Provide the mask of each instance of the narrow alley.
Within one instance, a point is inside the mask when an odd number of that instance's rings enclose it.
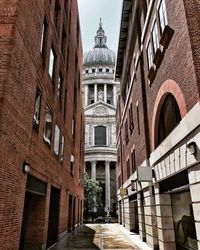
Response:
[[[150,249],[147,245],[146,248],[144,242],[138,242],[144,244],[139,247],[135,244],[136,240],[131,238],[135,234],[124,230],[121,225],[115,223],[113,224],[87,224],[83,225],[74,232],[67,237],[51,248],[51,250],[59,250],[92,249],[101,249],[99,250],[108,249],[124,249],[128,250],[135,249],[146,249],[146,250]]]

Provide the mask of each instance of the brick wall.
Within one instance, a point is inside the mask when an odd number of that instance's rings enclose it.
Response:
[[[32,0],[22,0],[18,1],[5,1],[1,4],[0,13],[0,49],[1,53],[0,66],[0,160],[0,177],[1,181],[0,188],[0,218],[1,222],[0,229],[2,233],[0,237],[1,249],[17,249],[19,245],[27,175],[22,170],[23,162],[28,161],[31,168],[30,174],[47,183],[49,188],[51,184],[61,190],[59,225],[59,234],[67,230],[68,214],[68,201],[67,190],[76,197],[83,201],[83,189],[79,181],[83,171],[83,151],[84,133],[83,129],[84,121],[80,88],[77,87],[77,109],[74,111],[74,84],[78,85],[77,80],[77,68],[81,74],[82,55],[81,36],[77,39],[76,35],[78,10],[76,1],[71,1],[71,8],[68,0],[68,15],[64,10],[64,1],[60,0],[60,14],[57,32],[54,27],[53,18],[55,0],[51,1],[51,7],[48,0],[42,1],[36,0],[33,5]],[[55,123],[59,125],[61,134],[65,136],[64,159],[63,163],[53,153]],[[51,145],[47,145],[43,140],[45,108],[47,102],[53,114],[53,125]],[[33,128],[33,119],[36,88],[37,84],[42,92],[42,96],[39,128],[37,133]],[[49,53],[52,42],[56,52],[55,81],[55,93],[51,89],[51,81],[48,74]],[[50,192],[48,190],[45,201],[44,226],[42,222],[38,227],[38,231],[42,231],[43,238],[42,243],[46,243],[48,231],[48,212]],[[44,14],[48,24],[48,36],[44,59],[40,52],[40,44]],[[63,73],[63,83],[62,106],[58,105],[57,94],[57,85],[56,76],[59,70]],[[63,25],[67,35],[67,45],[69,53],[69,67],[67,67],[67,52],[64,59],[61,49],[62,29]],[[75,167],[74,176],[70,176],[70,162],[71,152],[75,158]],[[71,125],[73,113],[76,120],[75,142],[73,141]],[[64,107],[64,92],[67,93],[66,109]],[[65,119],[63,114],[66,110]]]
[[[147,47],[155,18],[159,19],[157,10],[159,5],[159,1],[154,1],[152,7],[149,20],[145,27],[143,17],[147,15],[145,8],[144,1],[139,2],[135,15],[132,15],[130,9],[129,22],[133,24],[128,26],[127,42],[123,60],[123,69],[120,77],[122,87],[121,108],[121,117],[124,111],[125,113],[122,118],[121,129],[123,149],[123,157],[122,162],[125,181],[127,178],[127,159],[131,157],[131,152],[135,147],[136,161],[136,166],[140,165],[144,160],[148,158],[150,154],[155,148],[156,134],[156,125],[158,121],[155,121],[156,114],[160,110],[167,93],[172,93],[174,89],[168,83],[169,89],[165,89],[165,94],[161,89],[162,85],[168,81],[175,83],[177,87],[176,96],[182,118],[199,100],[199,88],[198,84],[199,60],[198,52],[199,36],[197,31],[199,26],[199,5],[198,1],[182,1],[184,0],[172,1],[166,0],[166,5],[168,25],[173,29],[174,33],[165,52],[160,64],[157,68],[155,78],[150,82],[148,76],[149,72],[147,58]],[[128,132],[129,140],[127,145],[125,141],[125,122],[127,118],[129,122],[129,109],[131,102],[133,106],[133,114],[134,128],[132,133]],[[130,89],[128,86],[129,69],[133,80]],[[136,105],[138,106],[140,134],[138,130],[138,118]],[[117,118],[118,127],[120,127],[119,114]],[[118,166],[118,175],[121,173],[120,166]],[[159,42],[160,40],[160,33],[158,30]],[[158,104],[158,99],[163,101]],[[119,136],[118,138],[118,145],[120,145]],[[163,97],[157,97],[162,93]],[[160,119],[158,114],[156,119]],[[125,97],[123,101],[123,94]],[[145,32],[142,31],[146,28]]]

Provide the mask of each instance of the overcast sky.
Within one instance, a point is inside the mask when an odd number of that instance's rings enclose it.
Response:
[[[104,30],[107,37],[107,44],[109,48],[113,50],[117,53],[118,42],[119,34],[120,22],[121,18],[122,0],[78,0],[79,11],[81,27],[81,31],[83,43],[83,49],[84,53],[94,47],[94,37],[99,26],[99,21],[101,16],[102,22],[102,26]]]

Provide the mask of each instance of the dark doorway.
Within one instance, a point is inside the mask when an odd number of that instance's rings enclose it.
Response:
[[[19,248],[21,250],[28,250],[39,249],[42,247],[43,241],[44,226],[45,218],[46,193],[46,183],[43,182],[32,176],[28,176],[27,181],[25,196],[24,204],[23,217],[21,229],[20,243]]]
[[[131,232],[135,232],[135,233],[139,234],[139,225],[138,212],[137,195],[137,194],[130,196],[129,200],[130,212],[130,223],[131,221],[130,230]]]
[[[73,220],[72,225],[73,231],[75,229],[76,219],[76,199],[74,196],[73,203]]]
[[[52,186],[51,189],[50,205],[49,212],[49,216],[48,231],[47,248],[51,246],[55,243],[57,242],[58,233],[59,217],[59,212],[60,194],[60,190]]]
[[[170,134],[173,129],[177,126],[181,119],[181,117],[178,105],[175,99],[172,94],[168,94],[164,102],[161,110],[159,123],[158,130],[158,145]]]
[[[73,199],[72,195],[69,195],[68,211],[68,232],[71,232],[72,230],[72,218],[73,204]]]

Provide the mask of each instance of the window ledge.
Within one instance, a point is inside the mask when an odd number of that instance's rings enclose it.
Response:
[[[160,40],[160,44],[165,48],[163,49],[167,49],[174,33],[174,31],[170,26],[166,25],[164,29],[163,33]]]
[[[157,69],[160,65],[163,58],[164,54],[161,50],[161,48],[158,48],[156,51],[153,61],[153,63],[156,65]]]
[[[152,83],[156,75],[156,70],[154,65],[152,65],[149,70],[148,77],[148,78],[150,82],[151,83]]]

